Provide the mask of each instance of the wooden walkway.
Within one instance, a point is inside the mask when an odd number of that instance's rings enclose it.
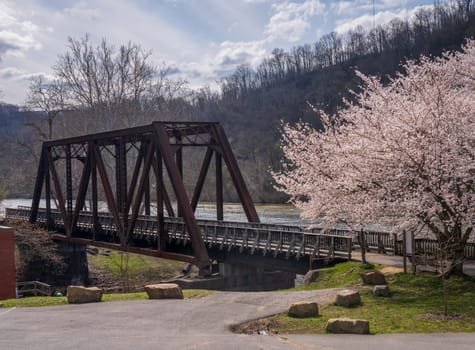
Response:
[[[328,234],[304,231],[303,227],[256,223],[197,220],[204,241],[208,248],[237,254],[250,255],[257,255],[271,259],[278,259],[292,261],[326,260],[341,259],[350,260],[352,252],[352,237],[339,234]],[[92,236],[93,227],[92,212],[81,212],[78,220],[79,238],[86,234],[91,238],[86,244],[101,246],[103,242],[119,243],[119,237],[112,216],[107,213],[100,213],[99,219],[102,235]],[[150,216],[139,216],[129,240],[132,246],[147,248],[152,248],[158,246],[157,221],[156,217]],[[164,224],[167,233],[168,233],[168,245],[187,247],[191,243],[184,221],[180,218],[172,217],[165,217]],[[30,213],[30,207],[20,207],[16,209],[6,209],[6,219],[28,220]],[[62,217],[59,211],[51,210],[51,219],[55,226],[50,228],[60,231],[63,227]],[[39,209],[37,223],[46,224],[46,210]]]

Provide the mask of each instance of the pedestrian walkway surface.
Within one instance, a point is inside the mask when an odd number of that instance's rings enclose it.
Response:
[[[321,304],[326,304],[334,300],[337,289],[302,292],[219,292],[202,299],[168,300],[144,300],[33,308],[0,309],[0,349],[93,349],[168,349],[214,349],[218,350],[249,349],[345,349],[357,350],[364,349],[446,350],[447,348],[461,350],[472,350],[475,342],[475,334],[383,335],[358,336],[354,335],[278,335],[274,336],[233,334],[229,329],[230,325],[286,311],[289,303],[299,300],[314,300]]]
[[[401,256],[372,253],[366,252],[366,260],[369,262],[384,265],[398,267],[403,267],[403,257]],[[464,262],[464,273],[468,275],[475,276],[475,260],[468,260]],[[361,261],[361,253],[355,250],[352,254],[352,259]],[[410,271],[412,266],[408,258],[407,263],[408,271]]]

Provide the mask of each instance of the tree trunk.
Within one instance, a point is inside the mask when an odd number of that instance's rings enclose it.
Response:
[[[440,266],[440,273],[447,278],[453,275],[462,276],[463,274],[464,253],[465,247],[467,242],[461,238],[457,233],[457,228],[455,228],[453,233],[448,237],[439,237],[439,254],[438,258]]]
[[[460,276],[464,275],[463,268],[463,261],[458,261],[454,263],[453,263],[450,269],[449,275],[453,275]]]

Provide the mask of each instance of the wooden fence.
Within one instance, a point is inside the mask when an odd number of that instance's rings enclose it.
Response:
[[[403,249],[403,241],[397,239],[397,235],[385,232],[364,232],[366,247],[369,250],[377,251],[379,253],[392,253],[396,255],[402,255]],[[416,254],[426,254],[430,255],[436,253],[438,246],[436,239],[416,238],[414,248]],[[475,260],[475,242],[468,242],[465,247],[464,254],[465,259],[470,260]],[[354,246],[360,248],[358,235],[361,233],[355,233],[353,238]]]
[[[36,281],[28,281],[24,282],[19,282],[17,283],[17,287],[18,297],[29,296],[39,296],[37,295],[50,296],[52,293],[52,289],[50,285],[42,282]]]

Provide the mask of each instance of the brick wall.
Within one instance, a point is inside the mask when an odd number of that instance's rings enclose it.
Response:
[[[15,259],[15,248],[14,233],[12,228],[0,226],[0,300],[16,297],[16,282]]]

